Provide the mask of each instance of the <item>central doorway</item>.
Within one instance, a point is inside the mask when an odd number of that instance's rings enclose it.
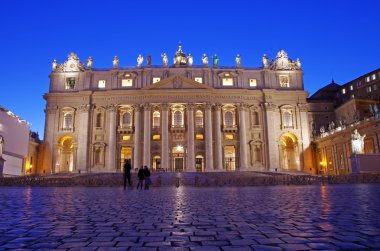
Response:
[[[132,147],[121,147],[120,154],[120,168],[121,169],[117,170],[122,172],[124,167],[124,161],[127,160],[129,160],[131,164],[132,162]],[[135,166],[134,168],[136,168]]]
[[[297,137],[293,134],[289,133],[285,133],[281,138],[281,146],[282,164],[282,168],[286,170],[297,170],[299,166],[299,156],[298,145],[298,141]]]
[[[224,146],[224,166],[226,171],[235,171],[236,169],[236,153],[235,146]]]
[[[181,172],[184,171],[184,147],[180,145],[177,146],[172,148],[173,167],[173,171],[177,172]]]

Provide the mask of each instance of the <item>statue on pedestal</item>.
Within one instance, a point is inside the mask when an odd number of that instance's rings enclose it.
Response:
[[[218,65],[219,59],[217,55],[215,54],[213,57],[213,67],[218,67]]]
[[[297,68],[300,69],[301,69],[301,63],[299,58],[297,58],[296,63]]]
[[[189,53],[187,57],[188,65],[191,66],[193,65],[193,58],[191,54]]]
[[[92,68],[93,60],[91,56],[89,58],[88,56],[87,63],[87,68],[90,69]]]
[[[142,67],[143,62],[143,58],[141,54],[139,54],[137,58],[137,67],[140,68]]]
[[[151,67],[151,55],[148,55],[147,58],[147,67]]]
[[[351,137],[352,153],[355,154],[360,154],[364,153],[364,138],[366,137],[365,133],[362,137],[357,130],[356,128],[352,134],[351,133]]]
[[[241,58],[239,54],[238,53],[235,60],[236,62],[236,67],[239,68],[241,67]]]
[[[161,55],[163,62],[163,67],[167,67],[168,65],[168,58],[166,54],[167,53],[165,53],[161,54]]]
[[[116,56],[114,56],[113,63],[113,68],[116,69],[118,68],[119,60],[120,59]]]
[[[203,66],[207,67],[208,65],[208,58],[205,53],[202,55],[202,60]]]
[[[54,59],[52,65],[52,70],[55,71],[57,67],[57,63],[56,59]]]
[[[0,136],[0,157],[2,157],[3,153],[4,138],[1,134]]]
[[[262,59],[263,68],[268,68],[268,63],[269,61],[266,55],[265,53]]]

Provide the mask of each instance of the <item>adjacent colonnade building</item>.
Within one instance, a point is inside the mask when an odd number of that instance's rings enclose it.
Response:
[[[229,67],[219,66],[217,55],[213,57],[209,66],[208,57],[204,54],[200,65],[194,65],[191,54],[185,55],[180,45],[175,55],[173,65],[169,65],[166,54],[162,54],[162,66],[151,65],[151,56],[147,57],[146,64],[140,54],[137,60],[139,64],[135,67],[119,67],[119,60],[116,56],[113,61],[113,67],[109,69],[97,69],[92,67],[93,61],[90,56],[85,65],[81,63],[76,54],[70,53],[66,62],[59,64],[54,60],[51,75],[49,92],[44,95],[46,102],[46,116],[43,169],[46,173],[77,172],[120,172],[125,159],[130,159],[134,168],[146,165],[156,171],[224,171],[247,170],[294,170],[312,172],[307,100],[308,93],[304,91],[303,74],[299,60],[292,61],[284,51],[280,51],[274,60],[270,60],[264,55],[261,68],[243,67],[238,54],[235,66]]]

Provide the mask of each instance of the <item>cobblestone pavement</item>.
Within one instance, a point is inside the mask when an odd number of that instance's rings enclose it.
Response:
[[[0,187],[0,250],[16,249],[21,250],[181,250],[319,250],[380,250],[380,185],[337,185],[335,186],[301,186],[196,188],[192,187],[172,187],[154,188],[148,191],[132,189],[125,191],[120,188],[68,188]]]

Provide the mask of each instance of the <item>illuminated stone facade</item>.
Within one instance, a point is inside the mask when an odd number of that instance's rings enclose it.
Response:
[[[140,54],[136,67],[125,68],[119,66],[119,60],[116,56],[113,61],[113,67],[109,69],[93,69],[93,59],[89,58],[85,67],[74,53],[70,54],[66,62],[59,64],[54,60],[50,80],[49,93],[45,94],[46,106],[46,118],[43,165],[40,172],[120,172],[124,159],[131,159],[134,168],[146,165],[156,171],[189,171],[284,170],[312,171],[307,98],[308,94],[304,89],[303,74],[299,60],[293,61],[281,50],[271,62],[265,55],[262,60],[263,66],[255,68],[242,66],[239,54],[236,59],[236,65],[231,67],[219,66],[216,54],[209,63],[207,56],[203,55],[201,65],[197,65],[190,53],[187,57],[180,46],[174,57],[174,65],[169,64],[166,54],[162,54],[162,66],[151,65],[150,55],[143,66],[143,58]]]

